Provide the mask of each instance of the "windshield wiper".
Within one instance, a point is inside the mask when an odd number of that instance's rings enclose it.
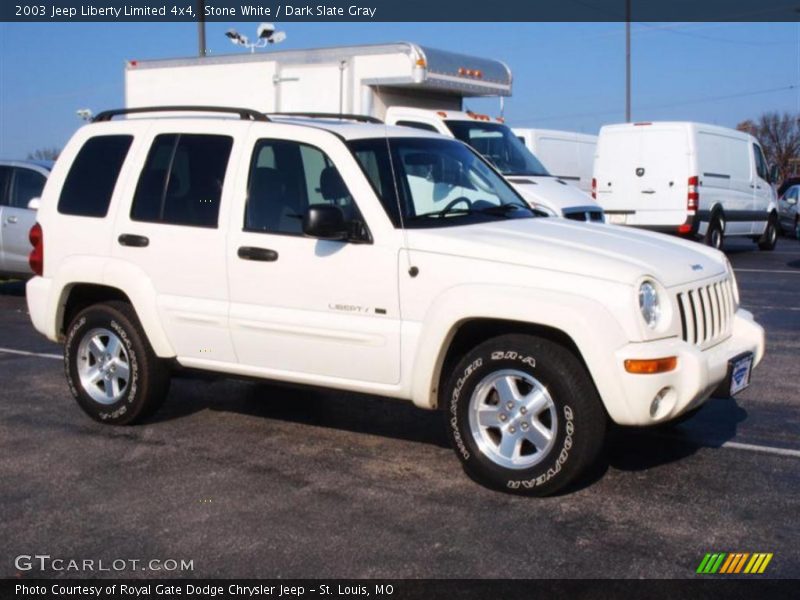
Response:
[[[502,216],[508,216],[509,213],[519,210],[527,210],[533,214],[537,214],[531,207],[519,204],[509,203],[507,204],[496,205],[473,210],[476,212],[484,214]]]
[[[474,214],[475,211],[471,209],[461,208],[451,208],[449,209],[445,209],[423,213],[413,216],[408,220],[416,220],[426,218],[441,218],[450,215],[467,215]]]

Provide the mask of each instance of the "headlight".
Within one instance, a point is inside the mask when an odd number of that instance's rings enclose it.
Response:
[[[647,280],[641,283],[638,294],[640,311],[645,322],[650,329],[655,329],[659,322],[661,315],[661,309],[658,291],[654,283]]]

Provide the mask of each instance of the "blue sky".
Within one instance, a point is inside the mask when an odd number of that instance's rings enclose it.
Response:
[[[508,123],[596,133],[600,125],[624,120],[624,23],[281,23],[288,36],[283,48],[303,48],[352,43],[370,43],[406,40],[440,48],[502,59],[511,66],[515,79],[513,96],[505,102]],[[195,55],[197,46],[195,24],[84,23],[0,24],[0,158],[23,158],[38,147],[61,147],[80,124],[74,111],[86,107],[98,110],[123,105],[123,65],[125,60]],[[798,111],[800,105],[799,25],[786,23],[658,23],[633,25],[633,119],[638,120],[696,120],[730,126],[767,110]],[[223,35],[232,26],[248,36],[254,34],[256,23],[208,23],[207,28],[208,47],[214,55],[237,51]],[[497,114],[499,105],[496,100],[469,101],[469,108]]]

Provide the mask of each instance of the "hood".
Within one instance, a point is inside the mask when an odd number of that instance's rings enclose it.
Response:
[[[581,208],[590,207],[599,211],[603,210],[592,197],[576,187],[567,183],[556,177],[524,176],[507,176],[506,178],[528,203],[542,204],[554,210],[559,216],[563,215],[564,209]]]
[[[721,252],[702,245],[661,234],[610,225],[576,222],[563,219],[541,217],[529,219],[515,219],[479,224],[438,228],[408,230],[409,249],[540,268],[634,285],[644,276],[651,276],[667,288],[723,274],[727,269],[727,261]]]

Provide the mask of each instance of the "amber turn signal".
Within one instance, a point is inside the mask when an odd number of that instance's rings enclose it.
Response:
[[[654,374],[668,372],[674,370],[677,366],[677,357],[668,357],[656,359],[629,359],[624,361],[626,371],[633,374]]]

